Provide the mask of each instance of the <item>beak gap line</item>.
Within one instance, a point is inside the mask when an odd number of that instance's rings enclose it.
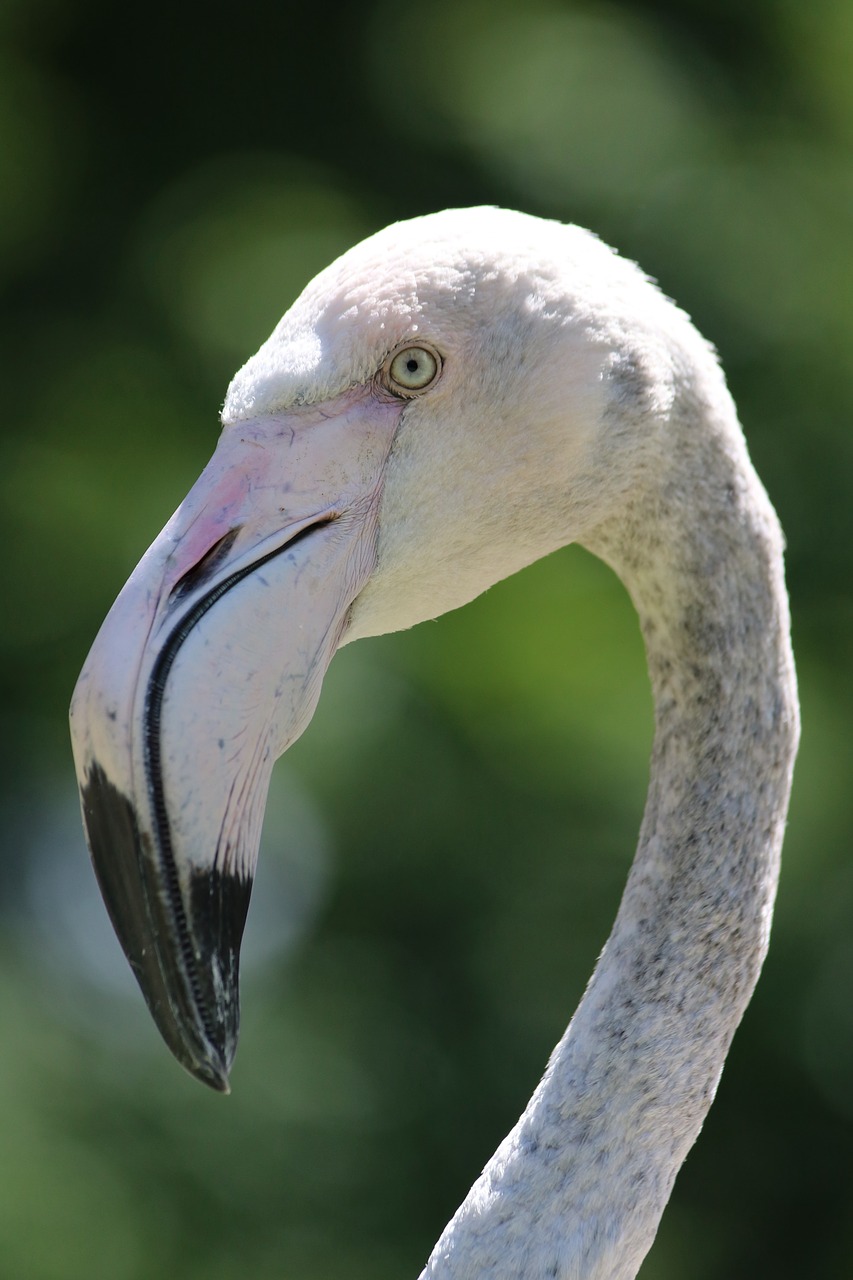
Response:
[[[305,526],[288,542],[227,577],[198,601],[172,630],[154,664],[149,680],[144,709],[144,764],[154,816],[156,838],[161,865],[189,987],[204,1031],[210,1044],[216,1047],[218,1039],[213,1021],[203,999],[196,956],[193,947],[173,849],[166,805],[162,769],[161,734],[162,708],[167,679],[181,646],[202,617],[230,590],[249,575],[276,557],[288,551],[310,534],[333,523],[333,517]],[[191,569],[182,581],[186,582],[196,571]]]

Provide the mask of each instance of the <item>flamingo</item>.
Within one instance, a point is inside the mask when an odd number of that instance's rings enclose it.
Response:
[[[581,1002],[527,1106],[442,1234],[420,1280],[631,1280],[651,1245],[676,1175],[712,1102],[728,1048],[759,975],[768,940],[799,722],[779,521],[753,468],[718,359],[687,318],[636,267],[579,227],[491,208],[448,211],[393,225],[350,250],[313,280],[229,386],[218,445],[202,475],[130,577],[94,642],[75,691],[70,717],[84,820],[96,874],[119,937],[163,1037],[185,1069],[226,1092],[238,1029],[238,961],[270,770],[310,720],[333,652],[355,639],[406,627],[456,607],[545,554],[575,540],[610,564],[626,584],[641,621],[656,709],[650,783],[637,851],[613,928]]]

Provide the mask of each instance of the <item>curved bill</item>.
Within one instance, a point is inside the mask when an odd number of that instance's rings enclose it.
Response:
[[[75,689],[71,711],[72,735],[86,832],[96,874],[117,934],[165,1041],[188,1071],[215,1088],[226,1091],[239,1023],[238,974],[239,950],[253,878],[272,763],[300,734],[312,716],[326,668],[345,631],[349,609],[374,567],[377,513],[383,469],[401,410],[361,389],[315,408],[227,426],[206,470],[127,582],[96,639]]]

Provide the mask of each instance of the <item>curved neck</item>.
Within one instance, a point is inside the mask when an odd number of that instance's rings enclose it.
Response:
[[[523,1116],[496,1153],[439,1241],[421,1280],[547,1275],[563,1280],[632,1280],[650,1246],[674,1180],[712,1101],[729,1044],[753,989],[766,951],[798,728],[796,693],[778,524],[733,422],[702,424],[701,436],[685,428],[670,443],[665,462],[614,519],[585,540],[625,581],[640,614],[657,710],[650,785],[637,852],[611,936],[574,1018]]]

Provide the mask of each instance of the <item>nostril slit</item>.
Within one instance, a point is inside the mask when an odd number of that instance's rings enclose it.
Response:
[[[214,544],[196,565],[190,568],[177,582],[170,593],[170,602],[178,601],[207,582],[228,554],[236,539],[242,526],[234,527]]]

